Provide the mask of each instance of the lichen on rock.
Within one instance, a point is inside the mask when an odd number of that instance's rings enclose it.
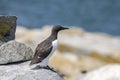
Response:
[[[16,27],[16,23],[17,17],[15,16],[8,16],[0,15],[0,46],[5,43],[11,40],[14,40],[15,38]]]
[[[31,48],[22,43],[12,40],[13,41],[10,41],[6,43],[5,43],[1,46],[0,47],[0,64],[6,64],[10,63],[23,61],[30,60],[32,58],[33,52]]]
[[[11,27],[10,28],[10,23],[8,22],[4,23],[0,23],[0,39],[2,39],[6,34]]]

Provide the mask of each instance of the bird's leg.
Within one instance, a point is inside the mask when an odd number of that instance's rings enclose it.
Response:
[[[55,68],[52,68],[47,65],[45,68],[46,69],[48,69],[54,72],[57,72],[53,69]]]
[[[54,69],[51,67],[50,67],[47,65],[46,67],[50,69]]]

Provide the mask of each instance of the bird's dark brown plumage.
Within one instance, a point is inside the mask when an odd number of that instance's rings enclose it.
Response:
[[[45,41],[44,41],[39,44],[38,45],[35,51],[35,54],[30,64],[30,65],[41,62],[41,61],[49,55],[51,51],[53,46],[52,47],[52,42],[50,40],[49,42],[47,38]],[[39,55],[39,59],[38,57]],[[52,40],[52,39],[51,38],[51,40]],[[47,45],[46,46],[46,44],[47,44]]]
[[[65,28],[59,25],[57,25],[53,27],[51,34],[48,38],[39,44],[38,45],[36,49],[35,48],[35,53],[32,60],[31,61],[30,65],[32,65],[40,62],[47,57],[50,53],[53,47],[52,45],[52,41],[56,40],[57,39],[57,35],[59,31],[64,29],[68,29],[69,28]]]

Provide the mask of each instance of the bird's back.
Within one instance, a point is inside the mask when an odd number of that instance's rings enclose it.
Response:
[[[34,57],[33,58],[31,62],[31,65],[35,63],[39,63],[40,62],[47,57],[50,53],[53,47],[52,45],[52,41],[49,39],[47,39],[45,40],[39,44],[38,45],[35,51]]]

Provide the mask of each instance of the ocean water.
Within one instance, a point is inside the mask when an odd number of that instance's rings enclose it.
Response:
[[[15,15],[18,17],[17,24],[23,26],[30,28],[40,28],[45,25],[50,25],[59,24],[65,26],[72,26],[81,27],[86,30],[88,31],[99,32],[104,32],[113,35],[120,35],[120,0],[0,0],[0,15]]]

